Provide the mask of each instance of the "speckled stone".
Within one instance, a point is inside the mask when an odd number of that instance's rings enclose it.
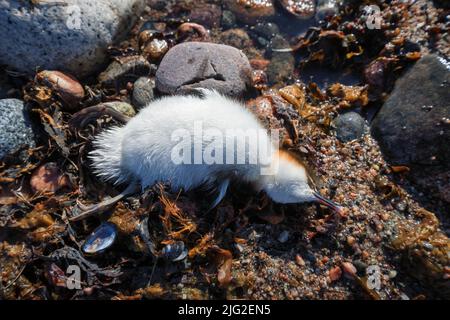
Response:
[[[33,132],[31,123],[28,115],[24,108],[24,105],[22,101],[17,99],[2,99],[0,102],[0,159],[6,155],[16,150],[23,145],[27,145],[30,147],[35,147],[35,136]]]
[[[144,9],[145,0],[78,0],[36,1],[37,2],[18,0],[0,0],[0,34],[4,35],[0,49],[0,64],[4,64],[19,71],[31,74],[35,72],[36,68],[65,71],[77,77],[83,77],[101,68],[106,56],[106,50],[109,45],[121,40],[132,26],[139,13]]]

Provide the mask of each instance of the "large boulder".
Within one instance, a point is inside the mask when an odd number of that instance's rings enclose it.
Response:
[[[442,58],[434,55],[427,55],[421,59],[397,81],[394,89],[390,96],[384,104],[372,123],[372,133],[379,142],[380,146],[390,162],[394,164],[439,164],[450,165],[450,70],[449,63]]]
[[[23,146],[35,147],[35,137],[31,121],[22,101],[17,99],[2,99],[0,102],[0,160],[6,155],[15,151]]]
[[[156,86],[159,91],[170,94],[188,92],[194,88],[205,88],[214,89],[224,94],[232,96],[239,96],[245,91],[247,86],[251,84],[251,67],[247,57],[239,50],[230,46],[219,44],[196,42],[186,42],[175,46],[165,55],[156,73]]]
[[[0,63],[25,73],[31,74],[35,72],[36,68],[65,71],[79,77],[83,77],[99,69],[105,60],[108,45],[118,42],[124,37],[144,7],[145,0],[62,0],[42,1],[0,0],[0,32],[3,36],[0,48]]]

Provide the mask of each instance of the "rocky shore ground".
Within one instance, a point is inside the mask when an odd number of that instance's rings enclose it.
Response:
[[[449,7],[447,1],[315,1],[191,0],[167,1],[74,1],[0,1],[0,66],[0,299],[156,299],[450,299],[450,89]],[[316,204],[282,205],[271,202],[265,194],[253,192],[251,186],[233,185],[222,203],[211,212],[207,212],[211,199],[200,191],[171,193],[167,185],[159,185],[127,198],[101,214],[78,221],[79,203],[90,204],[118,194],[122,189],[100,181],[93,175],[88,156],[95,135],[126,117],[132,117],[147,104],[163,95],[190,94],[198,87],[211,88],[239,100],[269,129],[280,129],[280,144],[314,171],[318,192],[346,208],[340,216]],[[73,282],[73,265],[80,269],[80,278]]]

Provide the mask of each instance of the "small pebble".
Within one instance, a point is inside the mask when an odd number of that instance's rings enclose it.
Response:
[[[329,275],[330,279],[332,282],[336,281],[341,277],[342,273],[342,271],[340,267],[338,266],[335,267],[329,270]]]
[[[297,254],[295,258],[297,265],[301,266],[305,266],[305,262],[301,256]]]
[[[390,270],[388,275],[390,279],[392,279],[396,277],[397,275],[397,271],[393,270]]]
[[[355,244],[356,240],[353,236],[348,236],[347,239],[347,243],[349,246],[353,246]]]
[[[356,267],[353,264],[349,262],[343,262],[342,264],[342,268],[346,275],[353,277],[356,275],[357,271]]]
[[[427,242],[423,242],[423,246],[426,250],[431,251],[434,249],[433,245],[431,243]]]
[[[28,110],[25,106],[23,101],[16,99],[1,99],[0,104],[0,159],[9,154],[14,152],[22,146],[27,146],[32,148],[36,147],[34,128],[32,121],[30,119]]]
[[[284,243],[288,241],[289,237],[289,233],[288,231],[284,231],[279,235],[278,240],[280,243]]]
[[[228,10],[224,10],[222,14],[222,28],[224,29],[228,29],[233,28],[236,24],[236,18],[234,14],[230,11]]]
[[[360,271],[365,271],[367,269],[368,265],[360,260],[355,260],[354,263],[355,267]]]
[[[145,77],[140,77],[134,84],[132,96],[132,102],[135,108],[139,110],[150,103],[154,98],[154,94],[155,82],[151,78]]]

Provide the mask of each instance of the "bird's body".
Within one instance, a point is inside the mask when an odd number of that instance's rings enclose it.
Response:
[[[138,182],[144,188],[159,182],[168,182],[174,190],[188,190],[204,185],[217,187],[220,193],[215,205],[224,196],[231,178],[253,183],[257,190],[263,189],[274,201],[282,203],[294,203],[312,201],[317,201],[317,196],[309,186],[307,173],[303,166],[284,152],[279,151],[276,144],[254,115],[239,103],[210,90],[202,90],[204,97],[190,96],[180,96],[166,97],[153,102],[142,110],[123,127],[114,127],[100,134],[94,141],[94,149],[90,154],[95,171],[102,179],[118,183],[129,183]],[[256,133],[257,139],[253,140]]]

